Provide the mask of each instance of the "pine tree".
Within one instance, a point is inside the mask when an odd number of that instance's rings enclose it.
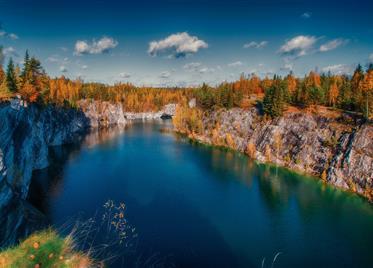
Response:
[[[359,63],[357,67],[355,70],[351,80],[352,101],[354,108],[354,110],[359,110],[360,104],[362,100],[363,96],[362,95],[361,85],[360,87],[361,82],[364,78],[364,72],[361,65]]]
[[[22,71],[21,77],[23,81],[23,83],[26,83],[28,72],[29,74],[29,68],[30,58],[28,50],[26,50],[24,60],[24,67]]]
[[[286,86],[283,81],[281,81],[276,78],[278,80],[274,81],[273,85],[266,90],[265,95],[263,101],[263,107],[264,113],[274,118],[282,115],[285,109],[287,96],[286,90]]]
[[[362,93],[363,98],[361,104],[361,109],[363,112],[365,118],[368,119],[370,115],[370,112],[373,108],[373,99],[372,101],[373,95],[373,64],[370,64],[366,73],[363,79],[360,83],[360,86]]]
[[[14,65],[12,58],[10,58],[7,68],[6,78],[7,84],[8,89],[12,92],[16,92],[17,90],[17,80],[15,72]]]

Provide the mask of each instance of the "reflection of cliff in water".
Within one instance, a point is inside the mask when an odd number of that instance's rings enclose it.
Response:
[[[48,156],[49,166],[44,169],[34,171],[32,177],[27,200],[22,200],[18,198],[14,198],[8,207],[0,213],[0,248],[6,247],[15,244],[21,239],[26,237],[33,232],[47,227],[50,223],[49,219],[45,216],[49,214],[49,198],[58,195],[63,186],[63,181],[66,163],[77,155],[83,146],[89,148],[114,138],[123,132],[123,128],[116,128],[93,130],[82,139],[75,143],[58,146],[49,147]]]

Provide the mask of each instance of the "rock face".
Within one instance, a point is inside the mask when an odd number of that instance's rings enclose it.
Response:
[[[139,119],[144,120],[149,120],[165,118],[170,118],[174,116],[176,109],[176,104],[166,104],[163,109],[157,112],[142,112],[138,113],[132,112],[125,112],[124,115],[128,120],[135,120]]]
[[[0,120],[1,124],[0,135],[0,211],[14,195],[23,199],[27,197],[28,189],[33,169],[42,169],[48,165],[48,147],[76,141],[89,126],[89,122],[83,113],[79,110],[58,108],[51,106],[43,108],[32,105],[28,107],[5,104],[0,104]]]
[[[109,102],[105,102],[86,100],[82,100],[78,102],[78,105],[82,110],[89,121],[90,126],[94,128],[99,127],[106,127],[114,125],[125,125],[127,121],[124,115],[123,109],[121,104],[113,104]]]
[[[372,200],[373,196],[373,126],[366,124],[354,127],[350,124],[343,123],[350,118],[331,118],[314,114],[309,114],[301,112],[290,112],[281,117],[271,120],[264,120],[257,109],[245,110],[236,108],[228,110],[215,111],[203,115],[202,123],[203,129],[201,133],[187,133],[192,138],[208,144],[226,146],[245,153],[261,162],[270,162],[309,174],[320,177],[327,182],[344,189],[356,192]],[[187,131],[178,129],[178,131],[187,132]]]
[[[78,102],[79,109],[67,109],[53,106],[41,107],[34,105],[28,105],[19,99],[14,99],[9,103],[4,103],[0,104],[0,122],[1,126],[0,133],[0,212],[9,202],[12,197],[16,196],[22,199],[26,198],[33,170],[45,168],[48,164],[48,147],[78,141],[81,134],[85,133],[88,128],[106,127],[115,125],[124,126],[128,119],[158,119],[165,115],[172,116],[175,112],[175,104],[166,105],[163,110],[153,113],[124,113],[122,105],[96,101],[86,100],[82,100]]]

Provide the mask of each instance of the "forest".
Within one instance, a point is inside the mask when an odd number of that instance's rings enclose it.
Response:
[[[91,99],[121,103],[126,111],[138,112],[143,111],[158,111],[167,103],[186,103],[187,99],[196,98],[198,107],[204,110],[238,107],[246,109],[254,105],[260,104],[265,114],[271,117],[281,116],[288,106],[296,106],[300,108],[305,108],[320,105],[346,111],[354,112],[368,118],[372,116],[373,110],[373,63],[364,70],[361,64],[357,66],[352,76],[327,73],[320,74],[315,71],[311,71],[303,77],[297,77],[291,72],[285,77],[275,75],[271,78],[267,77],[262,79],[254,74],[241,74],[240,79],[233,82],[224,82],[216,86],[211,86],[204,84],[196,88],[166,88],[140,87],[127,83],[119,83],[112,85],[85,82],[79,79],[72,80],[62,76],[58,78],[52,78],[46,73],[38,59],[29,55],[28,51],[26,51],[22,68],[10,59],[6,67],[0,66],[0,101],[8,100],[17,95],[30,103],[62,105],[71,107],[75,107],[80,99]]]

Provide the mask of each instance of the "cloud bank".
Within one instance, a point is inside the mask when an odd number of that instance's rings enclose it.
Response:
[[[301,35],[293,38],[289,40],[281,47],[279,51],[283,56],[298,57],[304,56],[308,54],[312,49],[314,44],[316,43],[317,39],[315,36],[307,36]]]
[[[349,41],[342,39],[334,39],[320,46],[319,51],[321,52],[325,52],[336,49],[337,48],[342,45],[346,44]]]
[[[75,45],[74,52],[75,55],[96,54],[100,54],[109,52],[110,50],[114,48],[118,45],[117,41],[110,37],[102,37],[100,40],[96,41],[94,40],[90,43],[86,41],[84,41],[78,40]]]
[[[208,44],[204,41],[195,36],[191,36],[186,32],[179,33],[173,34],[164,39],[157,41],[153,41],[149,43],[149,47],[148,52],[151,56],[165,55],[169,57],[177,58],[184,57],[188,55],[197,53],[200,49],[208,47]]]

